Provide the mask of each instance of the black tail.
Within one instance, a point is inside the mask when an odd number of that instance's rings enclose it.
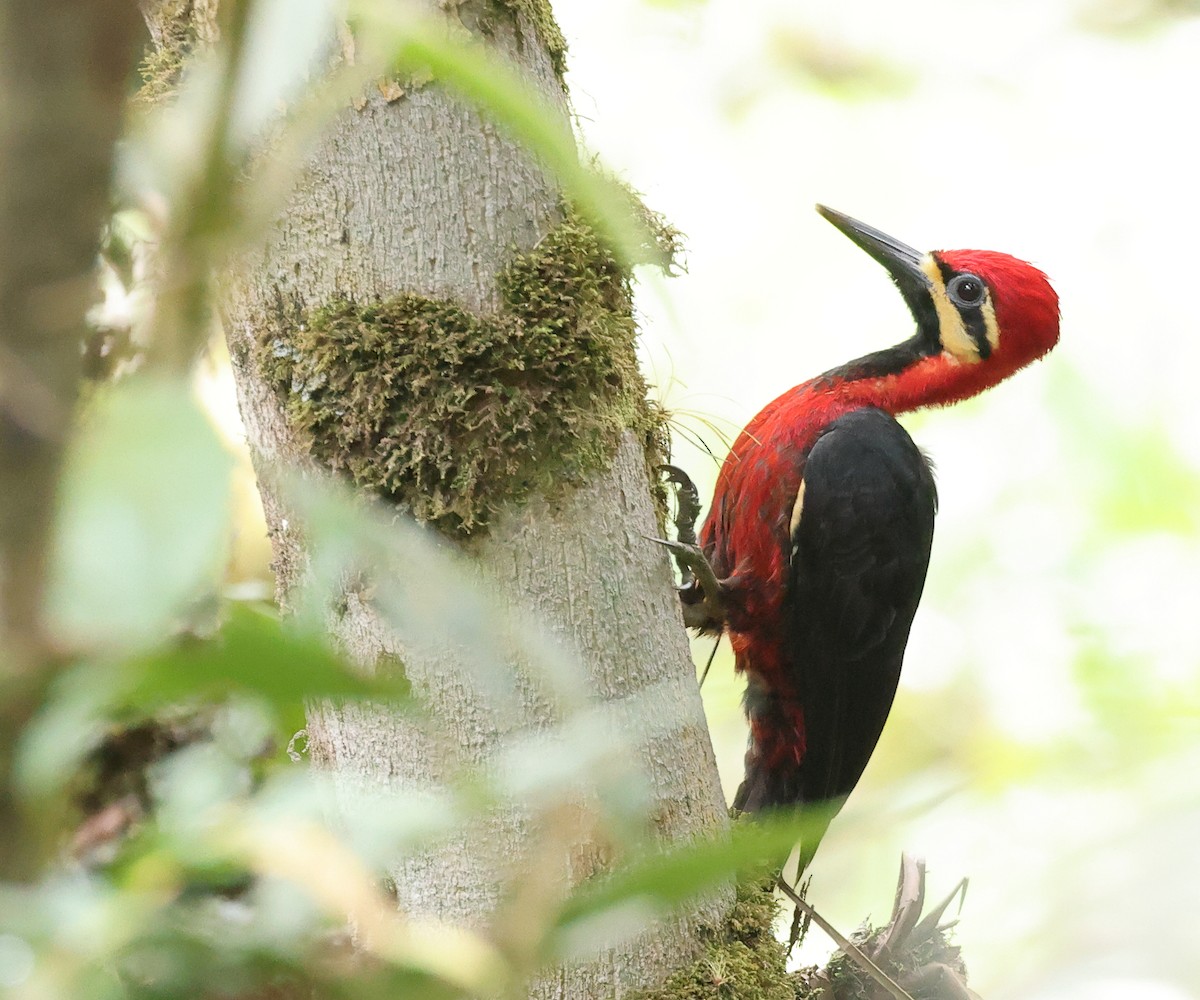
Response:
[[[755,814],[789,807],[798,804],[799,796],[798,775],[785,767],[769,765],[760,755],[759,750],[752,736],[745,760],[745,776],[735,796],[733,805],[738,811]]]
[[[821,790],[814,794],[813,757],[806,744],[808,735],[803,710],[798,701],[770,691],[751,674],[745,697],[745,705],[751,731],[745,762],[745,775],[734,799],[734,809],[751,814],[792,812],[800,825],[800,873],[806,869],[830,823],[845,801],[845,795],[832,798],[822,795],[824,780],[818,784]]]
[[[765,767],[748,761],[746,775],[735,796],[733,804],[735,809],[753,815],[778,815],[787,811],[795,815],[799,831],[797,880],[807,870],[831,822],[844,802],[845,798],[805,803],[792,793],[798,778]]]

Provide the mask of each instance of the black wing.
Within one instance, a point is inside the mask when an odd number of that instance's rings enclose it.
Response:
[[[845,797],[857,783],[879,738],[895,694],[910,628],[921,596],[929,560],[937,500],[931,467],[902,426],[886,412],[872,408],[852,412],[831,423],[814,444],[805,467],[803,505],[793,524],[788,615],[788,666],[805,718],[806,751],[801,765],[800,796],[805,803]]]
[[[745,778],[734,805],[752,812],[775,807],[829,803],[824,815],[829,819],[858,781],[879,738],[895,694],[908,635],[923,588],[932,540],[936,492],[929,464],[896,419],[877,408],[857,410],[830,423],[811,448],[804,467],[802,491],[792,518],[790,568],[784,615],[784,676],[770,679],[751,674],[745,703],[753,727]],[[809,858],[821,831],[816,829],[807,847]]]

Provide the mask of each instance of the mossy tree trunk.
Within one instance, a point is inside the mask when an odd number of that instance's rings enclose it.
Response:
[[[281,602],[299,584],[309,559],[283,498],[270,487],[271,469],[314,462],[350,470],[452,534],[469,535],[464,545],[503,603],[534,616],[579,653],[599,699],[652,696],[657,717],[680,720],[674,732],[641,748],[660,835],[668,841],[713,832],[726,823],[724,802],[665,556],[642,536],[658,531],[639,423],[644,387],[634,370],[628,281],[594,245],[560,268],[541,255],[568,227],[557,186],[521,148],[436,83],[391,100],[381,90],[339,116],[313,154],[303,178],[263,251],[232,277],[224,306],[242,413],[262,485]],[[348,592],[334,630],[340,643],[368,667],[398,656],[438,724],[436,733],[373,709],[320,707],[309,716],[312,756],[348,791],[430,786],[459,764],[483,764],[512,733],[538,731],[553,720],[532,692],[517,713],[498,713],[449,651],[425,656],[402,650],[362,593]],[[466,432],[447,459],[455,485],[435,502],[403,492],[421,471],[404,449],[429,429],[394,423],[398,409],[408,421],[421,396],[382,405],[379,397],[352,398],[357,366],[376,371],[394,350],[412,348],[404,361],[436,374],[439,342],[450,377],[479,377],[479,339],[493,341],[485,351],[544,351],[510,365],[507,398],[544,380],[536,405],[523,434]],[[529,851],[535,832],[528,812],[517,807],[499,813],[463,840],[416,859],[397,860],[391,873],[402,909],[479,927],[498,902],[504,873]],[[636,943],[608,949],[600,961],[542,976],[531,989],[534,996],[599,1000],[658,982],[701,950],[700,924],[718,922],[725,904],[711,901]],[[559,39],[545,2],[454,3],[454,13],[523,71],[566,131],[569,127]],[[148,6],[156,38],[194,37],[202,5],[163,0]],[[587,447],[571,460],[569,489],[551,487],[562,450],[538,441],[582,416]],[[346,386],[324,412],[287,398],[287,385],[316,365],[322,387]],[[604,850],[582,842],[563,852],[560,881],[592,875]],[[532,495],[501,489],[473,502],[480,481],[506,482],[532,482]],[[545,297],[519,283],[521,266],[555,284]],[[376,476],[353,460],[367,449],[382,453],[385,471]],[[514,415],[481,396],[476,402],[501,425]],[[577,358],[563,342],[583,331],[590,346]],[[595,371],[594,352],[611,351],[593,385],[580,367]],[[497,439],[511,450],[493,462],[478,459]],[[553,392],[559,378],[580,380],[570,392]]]

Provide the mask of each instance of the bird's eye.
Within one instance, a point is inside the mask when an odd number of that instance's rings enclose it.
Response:
[[[952,279],[947,285],[947,292],[953,303],[957,306],[967,308],[979,306],[984,299],[986,287],[982,279],[972,274],[960,274]]]

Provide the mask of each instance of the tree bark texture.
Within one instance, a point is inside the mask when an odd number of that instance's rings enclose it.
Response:
[[[560,193],[531,157],[478,113],[435,84],[391,101],[372,91],[363,107],[342,112],[320,143],[265,249],[231,275],[224,306],[242,413],[260,480],[282,604],[303,578],[307,563],[304,541],[282,497],[270,487],[272,469],[311,461],[286,420],[276,392],[256,363],[253,344],[276,330],[282,335],[299,314],[338,298],[366,302],[407,292],[449,298],[480,315],[497,307],[497,276],[515,248],[533,248],[560,218]],[[665,555],[643,537],[657,532],[643,451],[632,433],[625,436],[610,467],[564,500],[535,499],[505,512],[467,547],[497,600],[539,620],[586,664],[593,690],[618,719],[637,695],[650,699],[654,715],[679,722],[668,735],[646,738],[639,753],[654,796],[654,819],[665,841],[718,832],[726,822],[724,802]],[[485,765],[512,735],[543,731],[554,715],[532,691],[516,711],[491,705],[448,650],[428,655],[402,649],[368,603],[350,591],[335,633],[344,647],[364,666],[396,654],[437,724],[436,731],[402,721],[377,708],[320,706],[310,712],[310,748],[344,794],[435,785],[460,764]],[[537,834],[528,810],[515,806],[497,812],[457,842],[417,858],[397,859],[392,870],[401,909],[478,927],[496,907],[505,874],[526,855]],[[533,984],[531,995],[541,998],[611,998],[654,983],[699,953],[698,924],[719,922],[726,902],[714,898],[635,942],[605,949],[599,960],[553,971]],[[545,46],[526,16],[492,3],[455,5],[467,24],[487,8],[490,43],[524,71],[565,129],[569,128],[564,89]],[[563,852],[559,880],[575,883],[603,866],[600,847],[582,842]]]

